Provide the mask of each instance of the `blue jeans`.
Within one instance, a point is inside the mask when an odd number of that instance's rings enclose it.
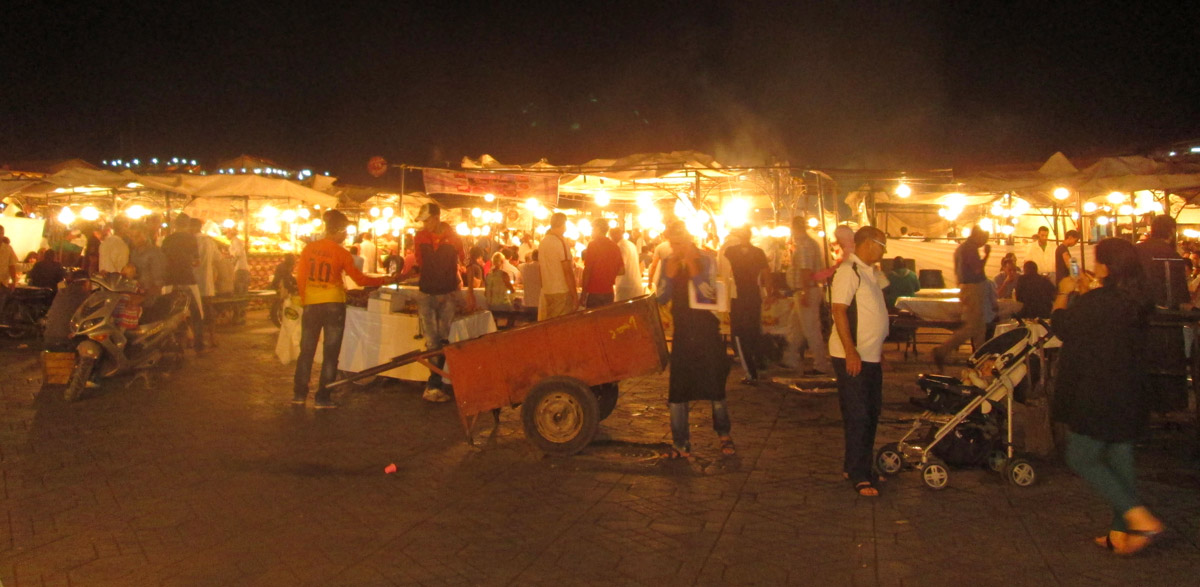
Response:
[[[881,363],[863,362],[861,371],[855,376],[847,374],[845,358],[832,357],[832,362],[837,380],[839,403],[843,419],[844,435],[844,469],[853,483],[874,482],[876,478],[872,474],[872,466],[875,437],[882,406],[882,374]]]
[[[690,452],[690,434],[688,420],[689,403],[685,402],[668,403],[673,444],[676,449],[682,452]],[[713,426],[718,436],[728,436],[731,430],[731,425],[726,400],[712,401]]]
[[[330,392],[327,387],[337,376],[338,361],[345,328],[346,307],[344,303],[322,303],[305,306],[302,314],[300,350],[294,377],[294,398],[307,398],[310,376],[319,338],[324,330],[323,355],[323,362],[319,378],[319,385],[314,399],[319,402],[330,400]]]
[[[1112,506],[1113,514],[1112,530],[1128,531],[1124,515],[1130,509],[1141,505],[1135,490],[1136,478],[1132,443],[1111,443],[1069,431],[1066,453],[1066,460],[1069,466]]]
[[[426,342],[426,350],[432,350],[441,349],[448,341],[450,327],[456,315],[456,293],[435,295],[425,295],[419,298],[417,305],[421,329]],[[442,389],[446,387],[441,376],[431,371],[427,386],[431,388]],[[431,359],[431,362],[439,368],[444,366],[444,356]]]

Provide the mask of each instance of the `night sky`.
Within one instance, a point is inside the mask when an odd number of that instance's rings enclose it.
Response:
[[[1040,161],[1059,149],[1074,157],[1130,153],[1169,142],[1200,137],[1200,6],[1186,2],[1081,4],[958,2],[713,2],[397,3],[347,9],[335,2],[216,5],[192,2],[95,3],[59,8],[40,2],[18,2],[4,14],[6,33],[0,37],[5,82],[0,94],[0,161],[78,157],[89,159],[184,156],[209,162],[245,153],[358,179],[371,155],[417,165],[443,165],[487,153],[504,162],[574,163],[641,152],[695,149],[729,164],[762,164],[773,159],[825,167],[948,167]]]

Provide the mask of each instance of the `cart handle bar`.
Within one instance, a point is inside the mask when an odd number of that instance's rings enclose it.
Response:
[[[418,362],[430,366],[426,359],[445,354],[441,348],[433,350],[418,350],[400,355],[383,364],[369,368],[327,385],[327,390],[343,386],[357,380],[382,373],[414,362]]]

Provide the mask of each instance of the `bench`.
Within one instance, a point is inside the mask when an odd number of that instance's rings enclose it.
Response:
[[[243,294],[230,293],[213,296],[208,302],[216,320],[220,321],[223,317],[228,316],[228,323],[234,325],[245,324],[245,312],[249,303],[254,300],[271,300],[278,294],[273,290],[251,290]]]

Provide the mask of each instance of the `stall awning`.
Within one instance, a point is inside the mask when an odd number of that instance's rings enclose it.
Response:
[[[138,176],[141,183],[147,187],[183,194],[196,198],[242,197],[290,199],[325,207],[335,207],[338,203],[337,197],[307,187],[291,180],[269,178],[251,174],[235,175],[209,175],[205,176],[178,174],[155,176]]]

